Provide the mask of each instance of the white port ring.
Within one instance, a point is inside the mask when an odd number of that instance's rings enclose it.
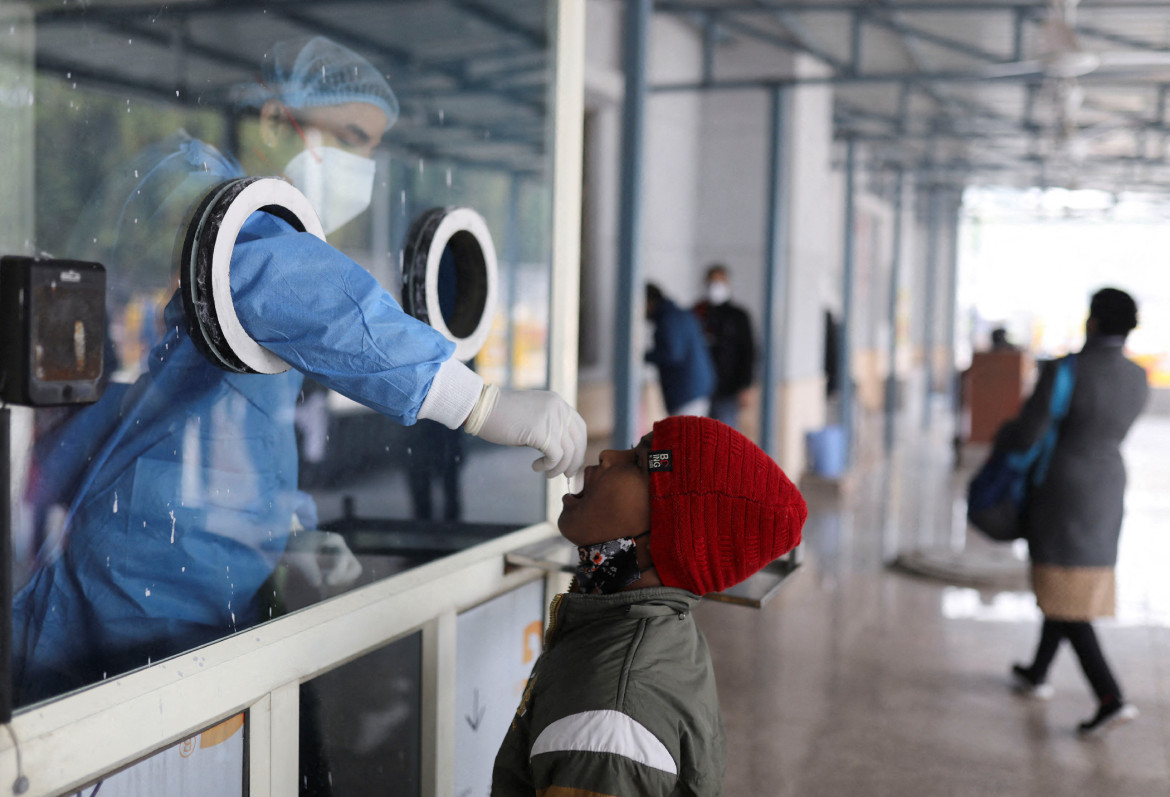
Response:
[[[432,326],[457,345],[453,357],[464,362],[470,360],[481,350],[491,330],[498,294],[498,267],[494,245],[486,223],[480,214],[468,207],[433,208],[419,216],[411,226],[403,261],[403,304],[407,312]],[[445,316],[441,306],[439,290],[440,268],[444,253],[449,247],[452,251],[456,270],[457,297],[449,318]]]
[[[258,177],[231,180],[214,187],[200,205],[185,237],[180,264],[181,288],[193,339],[201,350],[224,369],[244,373],[278,374],[291,368],[285,361],[252,339],[243,328],[235,311],[230,285],[230,264],[237,237],[244,224],[253,213],[262,210],[283,219],[296,228],[324,240],[324,232],[316,212],[301,192],[283,179]]]

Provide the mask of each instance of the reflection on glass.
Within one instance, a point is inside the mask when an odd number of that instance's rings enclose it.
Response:
[[[190,795],[215,795],[219,797],[241,797],[245,792],[245,742],[247,731],[244,714],[238,714],[222,722],[76,792],[77,797],[135,797],[139,795],[168,795],[175,797]]]
[[[445,359],[438,333],[407,331],[409,319],[378,340],[393,340],[395,394],[373,411],[324,387],[372,379],[369,362],[333,357],[345,339],[366,334],[350,306],[398,292],[400,255],[411,217],[432,206],[467,205],[484,215],[500,248],[501,298],[492,335],[474,366],[489,380],[517,387],[541,387],[546,381],[549,270],[548,71],[545,3],[500,1],[469,9],[455,2],[409,6],[335,2],[298,4],[295,10],[198,2],[143,10],[103,3],[35,11],[17,35],[35,47],[35,137],[17,140],[35,159],[35,241],[0,240],[6,252],[31,250],[104,263],[108,282],[107,388],[101,401],[87,408],[36,410],[20,460],[22,506],[16,532],[15,664],[17,701],[23,705],[107,678],[541,519],[544,479],[530,471],[531,451],[498,448],[432,423],[412,425],[411,403],[429,386],[430,364]],[[225,179],[252,174],[285,176],[315,202],[332,247],[304,235],[282,235],[283,248],[271,244],[274,217],[258,212],[244,226],[232,256],[231,277],[237,308],[271,326],[261,330],[295,351],[294,368],[280,375],[237,374],[218,368],[192,344],[173,266],[177,242],[201,197]],[[315,17],[329,21],[328,38],[317,35]]]
[[[387,794],[405,797],[420,794],[420,755],[421,633],[413,634],[301,685],[300,740],[300,794],[306,797],[363,797]]]

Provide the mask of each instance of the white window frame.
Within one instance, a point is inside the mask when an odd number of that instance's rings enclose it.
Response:
[[[545,575],[537,569],[504,570],[505,553],[555,536],[554,515],[565,484],[558,478],[547,485],[547,521],[375,583],[143,669],[15,714],[10,733],[0,733],[0,789],[8,791],[18,775],[12,736],[18,740],[21,769],[29,784],[28,795],[66,794],[241,712],[247,711],[247,793],[252,797],[296,795],[298,782],[299,684],[417,630],[422,632],[421,794],[450,796],[454,781],[456,620],[458,613]],[[552,273],[549,339],[549,387],[576,402],[580,194],[583,103],[585,0],[554,0],[555,111],[554,124]]]

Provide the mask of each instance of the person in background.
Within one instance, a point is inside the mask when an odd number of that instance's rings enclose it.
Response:
[[[1145,370],[1124,356],[1123,348],[1127,335],[1138,323],[1136,302],[1125,291],[1104,287],[1092,296],[1086,328],[1086,341],[1075,362],[1075,382],[1068,414],[1061,426],[1046,479],[1030,496],[1025,512],[1025,535],[1029,545],[1033,588],[1044,618],[1040,638],[1030,665],[1014,664],[1011,673],[1019,693],[1048,700],[1054,692],[1047,680],[1049,669],[1061,642],[1069,640],[1097,700],[1097,711],[1077,729],[1083,735],[1094,735],[1137,716],[1138,710],[1127,701],[1104,656],[1091,621],[1115,614],[1115,566],[1123,517],[1126,476],[1120,445],[1148,399],[1149,391]],[[1029,448],[1045,430],[1057,368],[1054,361],[1042,371],[1035,390],[1016,418],[998,432],[995,446],[1010,450]]]
[[[21,705],[101,680],[225,636],[264,620],[262,587],[287,549],[305,539],[320,540],[313,500],[299,489],[294,409],[306,376],[406,426],[426,418],[494,443],[538,448],[541,456],[532,466],[552,476],[577,472],[584,459],[585,422],[562,398],[548,391],[514,391],[491,385],[452,356],[455,346],[438,331],[406,314],[370,273],[337,249],[261,210],[244,223],[230,258],[230,289],[244,332],[293,367],[278,375],[230,372],[217,366],[196,347],[176,284],[171,250],[194,203],[219,182],[244,175],[237,160],[180,131],[156,145],[108,179],[83,226],[78,255],[109,264],[112,297],[145,285],[169,300],[143,368],[132,383],[112,382],[99,402],[80,411],[36,444],[36,502],[66,506],[62,549],[46,559],[14,600],[14,690]],[[263,79],[240,100],[259,116],[263,160],[294,152],[281,172],[306,194],[329,234],[365,210],[372,199],[374,165],[370,155],[398,114],[397,99],[381,73],[357,53],[322,37],[276,45],[265,58]]]
[[[707,417],[664,418],[631,450],[601,452],[597,465],[586,468],[582,492],[564,497],[558,524],[562,536],[579,548],[579,564],[569,592],[554,597],[543,650],[532,671],[515,716],[495,760],[491,796],[539,795],[543,797],[721,795],[726,746],[712,663],[705,639],[692,614],[702,595],[730,588],[799,544],[807,510],[803,497],[774,461],[738,431]]]
[[[1007,336],[1007,330],[1003,327],[995,327],[990,334],[991,351],[995,352],[999,352],[1003,351],[1012,352],[1020,350],[1015,344],[1011,343]]]
[[[653,347],[646,353],[646,360],[657,367],[665,405],[669,415],[707,415],[710,409],[710,401],[716,385],[715,371],[699,321],[694,314],[677,306],[654,283],[647,283],[645,289],[645,315],[654,325]]]
[[[755,344],[750,318],[744,309],[731,301],[732,291],[727,266],[716,263],[706,270],[706,297],[692,309],[701,321],[716,374],[716,387],[711,399],[710,416],[737,429],[740,410],[746,405],[755,367]]]

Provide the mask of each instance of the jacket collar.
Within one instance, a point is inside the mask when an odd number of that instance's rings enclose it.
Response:
[[[1102,348],[1120,348],[1124,346],[1126,340],[1126,336],[1120,335],[1089,335],[1086,339],[1083,349]]]
[[[702,600],[699,596],[682,589],[670,587],[654,587],[601,595],[592,595],[568,592],[561,596],[560,604],[564,613],[563,618],[564,622],[586,621],[610,614],[644,617],[688,613]]]

